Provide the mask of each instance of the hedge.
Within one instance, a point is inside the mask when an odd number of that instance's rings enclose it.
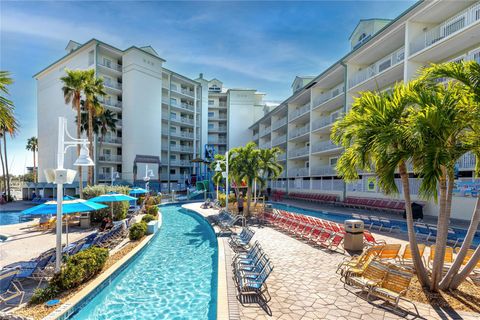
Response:
[[[129,202],[125,201],[121,202],[104,203],[109,207],[104,209],[103,209],[92,212],[92,221],[96,222],[100,222],[106,217],[110,217],[111,213],[111,206],[113,206],[113,210],[114,220],[117,221],[125,219],[128,211],[129,206]],[[128,186],[112,186],[96,185],[94,186],[88,186],[83,189],[83,198],[87,200],[94,197],[112,192],[129,195],[130,189]]]
[[[142,238],[146,233],[147,229],[147,225],[146,223],[142,221],[142,222],[135,223],[130,227],[129,232],[129,239],[135,241],[133,240],[138,240]]]

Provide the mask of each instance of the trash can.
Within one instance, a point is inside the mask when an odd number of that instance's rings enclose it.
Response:
[[[91,227],[90,212],[82,212],[80,215],[79,219],[80,223],[80,228],[89,228]]]
[[[345,220],[344,224],[345,228],[344,246],[345,250],[356,251],[363,251],[363,240],[364,222],[361,220],[351,220]]]

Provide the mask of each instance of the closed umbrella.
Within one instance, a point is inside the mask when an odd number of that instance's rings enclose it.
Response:
[[[144,194],[148,193],[148,190],[141,188],[133,188],[135,189],[131,189],[129,193],[131,195]]]
[[[82,199],[70,198],[64,197],[65,200],[62,202],[62,206],[63,214],[70,214],[78,212],[84,212],[93,211],[105,208],[108,206],[98,203],[89,201]],[[36,206],[22,211],[22,214],[29,215],[51,215],[57,213],[57,201],[50,201]],[[68,245],[68,222],[67,224],[66,230],[67,240]]]
[[[137,200],[137,198],[123,194],[115,193],[110,193],[102,195],[89,199],[89,201],[96,202],[106,202],[110,203],[117,202],[128,201]],[[111,206],[111,217],[113,221],[113,203]]]

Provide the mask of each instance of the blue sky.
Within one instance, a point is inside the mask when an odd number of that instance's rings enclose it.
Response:
[[[25,165],[33,165],[32,155],[25,150],[26,139],[36,135],[36,91],[34,74],[65,54],[64,48],[70,39],[83,43],[93,37],[123,49],[133,45],[142,46],[151,44],[166,61],[165,67],[195,79],[201,71],[206,78],[219,78],[228,87],[249,87],[267,93],[266,99],[270,101],[281,101],[289,96],[291,83],[296,75],[317,75],[349,51],[348,37],[360,18],[395,18],[415,1],[381,1],[247,2],[187,2],[73,1],[63,2],[29,1],[11,2],[0,0],[0,68],[12,72],[16,82],[11,88],[11,96],[17,107],[16,113],[21,123],[20,133],[9,143],[9,166],[15,174],[23,173]]]

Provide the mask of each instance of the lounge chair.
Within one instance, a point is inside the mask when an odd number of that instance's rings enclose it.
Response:
[[[382,225],[380,228],[380,232],[383,228],[384,229],[388,230],[388,232],[392,232],[394,230],[399,230],[399,226],[392,224],[391,220],[384,218],[380,218],[380,221]]]
[[[367,296],[367,300],[369,300],[369,296],[373,295],[387,301],[393,301],[395,309],[398,308],[398,304],[401,298],[407,294],[413,275],[412,273],[402,272],[397,270],[389,269],[385,277],[382,282],[377,285],[371,286],[369,292]]]
[[[447,272],[453,262],[453,248],[447,246],[445,249],[444,264],[444,268],[443,272]],[[431,245],[430,247],[430,251],[427,264],[430,270],[432,269],[436,251],[435,249],[436,245]]]
[[[338,266],[336,272],[337,273],[343,274],[346,269],[359,267],[365,264],[365,262],[371,258],[373,259],[379,255],[383,249],[384,245],[380,245],[374,246],[368,248],[360,255],[345,258]]]
[[[243,302],[243,296],[248,295],[253,295],[257,296],[263,300],[264,302],[268,302],[270,299],[270,295],[266,296],[264,294],[269,292],[266,283],[267,279],[273,270],[273,266],[270,261],[269,261],[262,270],[256,277],[252,278],[249,277],[247,278],[242,277],[241,274],[237,274],[236,281],[239,293],[237,297],[242,304]]]
[[[397,260],[399,257],[399,253],[401,248],[401,244],[386,244],[383,249],[378,258],[382,260],[390,259]]]
[[[364,245],[368,246],[385,245],[386,243],[386,241],[382,239],[375,239],[373,235],[368,230],[364,230]]]
[[[19,269],[5,269],[0,271],[0,302],[3,303],[8,304],[7,302],[16,298],[20,296],[20,300],[18,303],[19,306],[22,303],[24,295],[24,291],[20,289],[14,281],[14,280],[20,271]]]
[[[362,260],[363,261],[353,262],[348,264],[344,266],[339,266],[340,270],[339,270],[341,277],[341,282],[345,282],[348,277],[354,276],[358,276],[362,275],[365,270],[371,262],[375,259],[376,255],[369,255],[369,256]]]
[[[388,268],[384,265],[380,263],[375,261],[371,261],[366,267],[364,271],[359,275],[348,275],[345,279],[344,286],[348,284],[348,285],[359,288],[363,291],[369,291],[371,287],[379,285],[383,280],[388,272]]]
[[[407,244],[403,253],[399,258],[399,262],[403,265],[406,266],[413,266],[413,258],[410,246],[410,244]],[[426,246],[423,244],[419,244],[416,246],[418,246],[420,257],[424,257],[423,256]]]

